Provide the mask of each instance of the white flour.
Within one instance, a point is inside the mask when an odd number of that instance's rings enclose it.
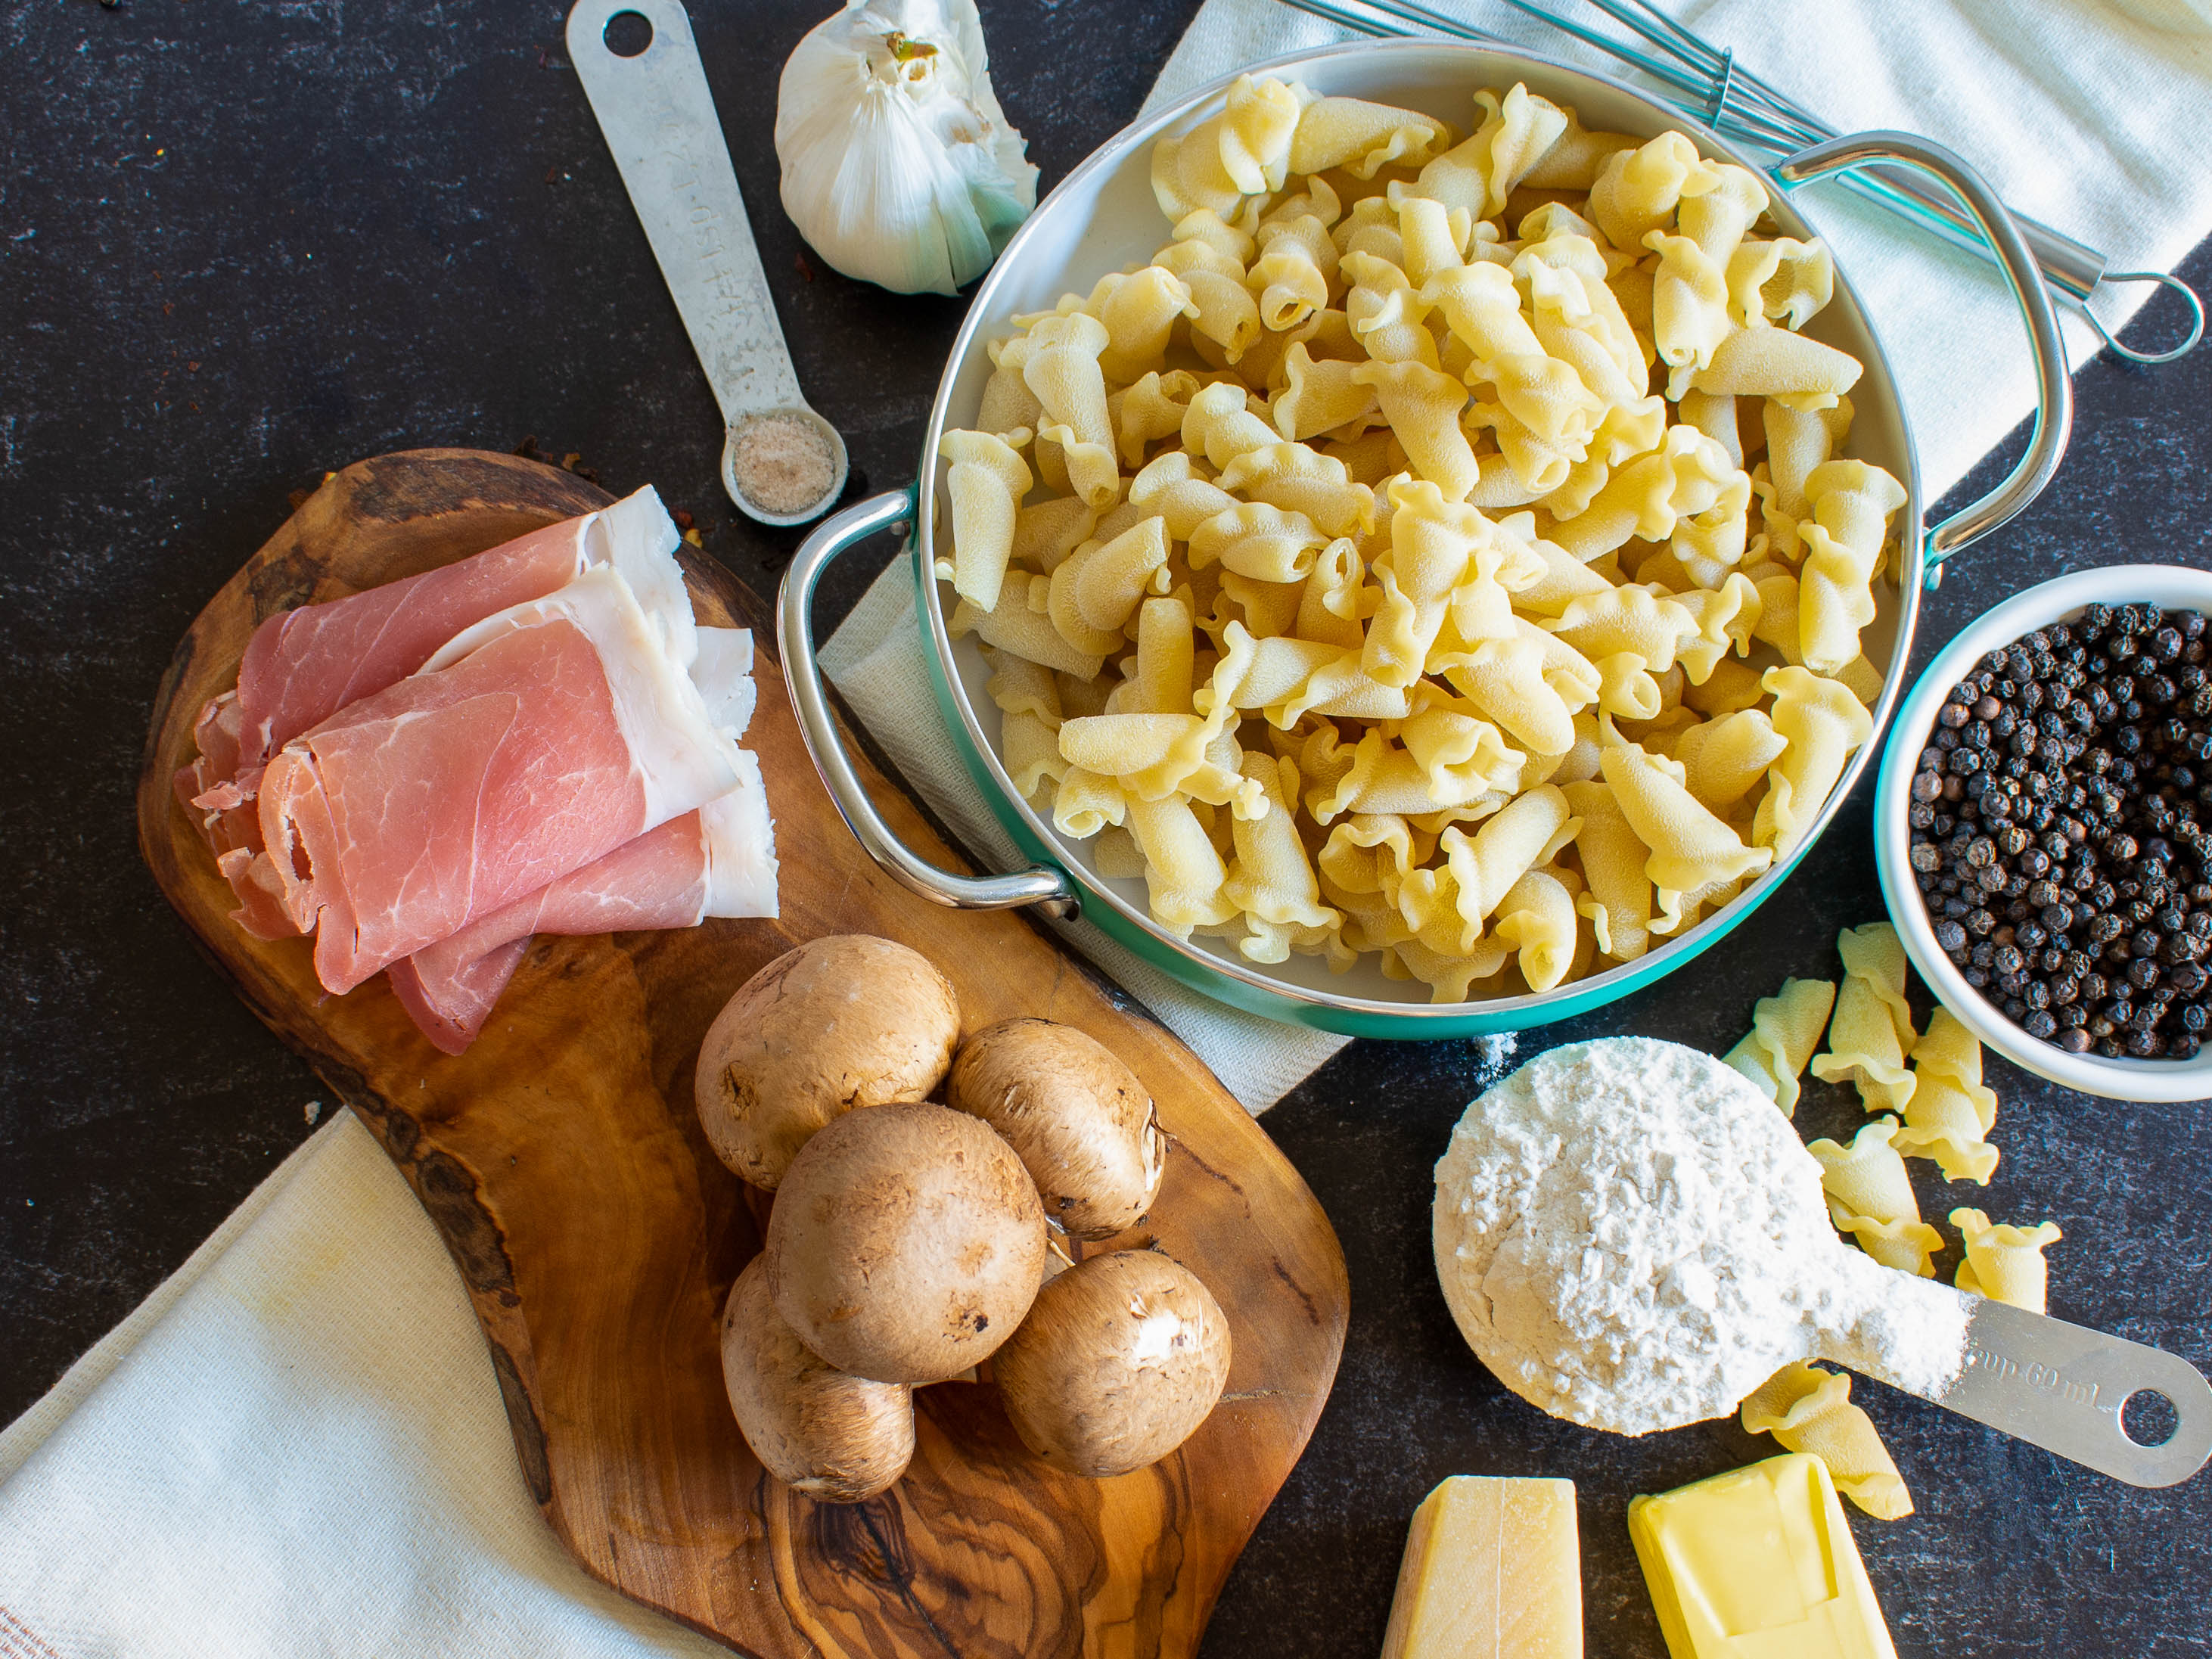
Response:
[[[1510,1389],[1549,1413],[1591,1427],[1637,1435],[1723,1415],[1783,1364],[1820,1353],[1917,1393],[1937,1394],[1960,1370],[1969,1300],[1948,1288],[1883,1267],[1839,1242],[1826,1217],[1819,1166],[1773,1103],[1718,1060],[1679,1045],[1632,1036],[1572,1045],[1542,1054],[1471,1103],[1437,1167],[1433,1243],[1442,1287],[1461,1329],[1479,1356]]]

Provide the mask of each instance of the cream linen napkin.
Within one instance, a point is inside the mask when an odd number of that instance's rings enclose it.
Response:
[[[592,1582],[563,1552],[523,1485],[482,1334],[434,1228],[385,1154],[350,1113],[343,1112],[283,1164],[185,1265],[0,1439],[0,1655],[6,1659],[727,1659],[727,1651]]]
[[[178,1274],[0,1437],[0,1659],[308,1659],[308,1656],[705,1656],[726,1651],[599,1587],[566,1559],[523,1487],[482,1339],[435,1231],[368,1133],[343,1114],[283,1164]],[[1839,127],[1891,125],[1941,138],[1983,168],[2013,204],[2102,247],[2118,266],[2169,268],[2212,227],[2212,174],[2193,159],[2197,137],[2212,125],[2212,62],[2201,35],[2163,34],[2089,0],[1921,0],[1912,6],[1692,0],[1676,11]],[[2026,348],[1999,288],[1984,268],[1825,191],[1805,198],[1870,306],[1905,386],[1931,495],[1954,483],[2028,410]],[[941,817],[988,861],[1012,861],[937,726],[900,565],[878,584],[823,654],[858,714]],[[1092,935],[1095,957],[1194,1044],[1248,1105],[1262,1107],[1296,1083],[1334,1045],[1198,1004]],[[1253,59],[1335,38],[1334,31],[1261,0],[1209,0],[1154,91],[1163,100]]]

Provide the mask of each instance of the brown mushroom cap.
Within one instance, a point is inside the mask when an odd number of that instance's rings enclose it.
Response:
[[[1078,1239],[1107,1239],[1136,1224],[1157,1197],[1164,1169],[1165,1144],[1152,1097],[1120,1057],[1082,1031],[1042,1018],[1018,1018],[990,1027],[965,1041],[955,1058],[947,1084],[947,1103],[986,1121],[1013,1147],[1039,1188],[1048,1218]]]
[[[894,941],[863,935],[840,935],[811,940],[768,963],[734,994],[706,1034],[695,1074],[695,1093],[702,1125],[718,1157],[742,1179],[773,1191],[801,1146],[825,1124],[854,1108],[921,1098],[945,1077],[959,1034],[959,1012],[952,986],[924,956]]]
[[[1217,1301],[1192,1272],[1165,1255],[1150,1250],[1115,1252],[1090,1258],[1052,1279],[1040,1291],[1028,1318],[994,1358],[994,1371],[1008,1416],[1023,1442],[1048,1465],[1072,1474],[1103,1479],[1150,1464],[1174,1451],[1203,1422],[1221,1395],[1230,1367],[1231,1346],[1227,1322]]]
[[[769,1289],[778,1310],[811,1351],[842,1370],[887,1382],[923,1384],[956,1376],[994,1352],[1023,1321],[1042,1279],[1047,1232],[1036,1188],[1012,1150],[981,1121],[931,1103],[884,1105],[837,1118],[806,1144],[787,1170],[771,1214],[764,1253]]]
[[[764,1468],[794,1489],[826,1502],[860,1502],[883,1492],[903,1474],[915,1448],[915,1422],[909,1388],[855,1377],[830,1366],[809,1351],[775,1310],[768,1290],[764,1261],[757,1255],[734,1282],[722,1316],[720,1345],[726,1386],[741,1432]]]

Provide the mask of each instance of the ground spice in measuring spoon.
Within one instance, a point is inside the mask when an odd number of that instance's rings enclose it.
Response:
[[[773,516],[793,516],[821,504],[836,482],[836,454],[821,432],[803,416],[789,413],[772,413],[747,416],[733,433],[731,471],[739,490],[757,507]]]
[[[1468,1344],[1506,1386],[1548,1413],[1590,1427],[1638,1435],[1725,1415],[1784,1364],[1818,1355],[1926,1396],[1937,1395],[1962,1370],[1968,1303],[1954,1291],[1885,1267],[1840,1243],[1827,1218],[1818,1165],[1773,1103],[1718,1060],[1679,1045],[1634,1036],[1571,1045],[1543,1054],[1472,1102],[1437,1166],[1433,1246],[1444,1296]]]

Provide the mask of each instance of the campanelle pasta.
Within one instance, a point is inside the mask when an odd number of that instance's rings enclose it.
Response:
[[[998,341],[974,428],[944,434],[952,630],[984,646],[1009,775],[1063,835],[1094,838],[1102,873],[1144,881],[1157,920],[1264,964],[1312,955],[1342,970],[1367,953],[1441,1002],[1541,990],[1635,959],[1722,905],[1798,845],[1870,732],[1881,679],[1860,650],[1905,490],[1881,468],[1848,455],[1857,362],[1800,331],[1834,291],[1827,248],[1776,234],[1763,181],[1674,132],[1639,143],[1516,87],[1475,94],[1464,132],[1431,115],[1244,76],[1215,112],[1154,147],[1151,182],[1169,230],[1151,262],[1102,276]],[[1822,1073],[1857,1079],[1870,1101],[1908,1112],[1896,1146],[1976,1164],[1977,1085],[1961,1059],[1911,1111],[1911,1027],[1893,1023],[1886,958],[1870,940],[1856,952]],[[1779,1098],[1791,1098],[1828,1010],[1811,987],[1765,1004],[1734,1062]]]

